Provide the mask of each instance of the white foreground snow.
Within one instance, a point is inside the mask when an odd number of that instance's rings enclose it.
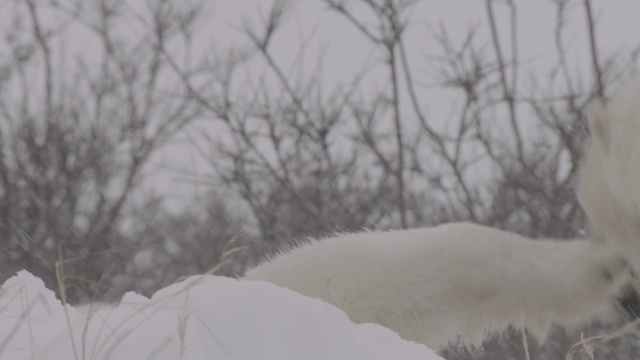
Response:
[[[25,270],[5,282],[0,291],[0,359],[186,359],[246,360],[263,359],[285,360],[292,359],[369,360],[373,359],[434,360],[443,359],[422,345],[404,341],[390,330],[374,324],[354,324],[337,308],[268,283],[243,281],[211,276],[196,276],[158,291],[151,299],[132,293],[126,294],[118,307],[84,308],[79,310],[69,306],[65,308],[50,290],[46,289],[42,281]]]

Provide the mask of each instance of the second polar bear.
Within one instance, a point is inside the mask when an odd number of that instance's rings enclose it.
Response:
[[[611,247],[628,256],[636,269],[640,269],[640,78],[633,81],[607,103],[597,103],[590,114],[589,123],[591,134],[591,140],[583,161],[577,189],[577,195],[591,222],[597,237],[606,241]]]

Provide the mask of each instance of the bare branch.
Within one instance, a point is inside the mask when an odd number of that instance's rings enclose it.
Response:
[[[506,65],[503,59],[494,12],[493,9],[493,0],[485,0],[487,13],[489,20],[494,48],[499,69],[504,99],[507,103],[509,113],[509,117],[516,143],[516,148],[517,156],[523,166],[524,164],[524,151],[522,135],[518,123],[514,94],[515,89],[509,87],[505,69]]]
[[[606,99],[601,67],[599,63],[597,47],[596,43],[595,26],[595,21],[592,12],[591,4],[590,0],[584,0],[584,5],[586,13],[587,27],[589,35],[590,52],[591,56],[592,64],[592,68],[595,76],[596,84],[596,92],[597,96],[601,101],[605,101]]]

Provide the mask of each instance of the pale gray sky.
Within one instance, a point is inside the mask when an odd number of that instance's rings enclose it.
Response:
[[[285,69],[289,69],[302,44],[307,44],[308,49],[306,57],[307,71],[313,68],[319,52],[323,52],[323,80],[329,89],[331,85],[349,81],[375,53],[372,45],[343,18],[335,13],[328,11],[321,0],[293,0],[294,8],[286,23],[277,34],[270,49],[277,62]],[[436,45],[425,30],[426,24],[437,25],[442,22],[454,40],[460,41],[471,24],[479,25],[477,37],[488,42],[489,36],[484,0],[422,0],[412,15],[412,26],[407,37],[416,78],[429,83],[426,65],[420,54],[434,51]],[[524,74],[548,71],[555,58],[553,31],[556,19],[554,3],[549,0],[525,1],[515,0],[518,7],[518,20],[519,52]],[[198,40],[205,48],[212,42],[219,51],[245,43],[245,36],[233,27],[242,23],[244,18],[258,25],[260,16],[266,14],[273,1],[269,0],[214,0],[212,4],[212,15]],[[598,45],[603,54],[610,53],[622,46],[633,46],[640,43],[640,24],[637,19],[640,12],[640,2],[636,0],[593,0],[592,4],[597,17]],[[585,19],[581,1],[573,0],[569,2],[571,10],[568,14],[565,41],[572,49],[569,62],[572,66],[585,68],[590,65],[585,43]],[[185,146],[176,145],[164,150],[157,161],[173,164],[190,172],[202,173],[207,171],[206,165],[195,151]],[[190,193],[205,191],[207,188],[169,174],[154,184],[156,189],[168,194],[176,204],[184,201]],[[431,118],[445,117],[452,107],[456,106],[456,98],[446,91],[438,89],[422,89],[421,93]],[[509,25],[507,7],[495,6],[500,32],[505,52],[509,51]],[[387,74],[382,70],[371,74],[368,79],[370,86],[380,86],[386,84]],[[256,65],[254,72],[259,73],[264,70],[264,65]],[[366,19],[366,12],[356,12]],[[521,80],[521,86],[526,86],[526,80]],[[353,0],[347,0],[347,3],[357,3]]]
[[[302,44],[307,46],[303,72],[313,70],[321,52],[323,60],[323,81],[327,90],[339,83],[349,83],[366,62],[378,59],[373,46],[341,16],[328,10],[321,0],[291,0],[294,6],[284,25],[276,35],[269,50],[282,68],[290,69]],[[412,25],[406,36],[414,75],[419,82],[434,83],[434,79],[429,77],[428,65],[422,58],[422,52],[435,53],[437,48],[426,30],[427,23],[436,27],[440,22],[446,27],[454,41],[461,41],[469,27],[474,24],[479,26],[477,37],[489,43],[489,36],[484,0],[421,0],[411,16]],[[518,8],[519,58],[522,62],[523,74],[546,72],[555,60],[555,54],[553,34],[555,22],[555,8],[552,0],[514,0]],[[246,44],[246,37],[235,27],[248,19],[252,23],[257,25],[261,16],[267,13],[273,0],[210,0],[210,16],[201,27],[195,41],[197,50],[207,51],[214,45],[219,54],[230,48]],[[640,43],[640,0],[591,0],[597,17],[598,47],[604,55],[624,46],[631,47]],[[586,51],[585,20],[582,0],[570,0],[565,42],[571,48],[569,63],[574,67],[587,69],[590,59]],[[183,142],[164,149],[155,159],[156,164],[191,173],[209,173],[208,166],[196,151]],[[206,191],[207,187],[186,180],[175,171],[166,171],[160,176],[156,176],[148,188],[167,194],[176,205],[183,203],[193,194]],[[455,96],[446,90],[421,88],[419,95],[431,119],[443,119],[457,105]],[[84,59],[92,57],[92,46],[97,46],[94,38],[86,35],[80,26],[67,31],[60,41],[71,54],[81,52]],[[507,8],[496,3],[495,7],[504,51],[508,53],[510,32]],[[363,88],[387,86],[388,74],[381,68],[370,73]],[[4,31],[13,26],[9,21],[10,1],[0,1],[0,25]],[[266,71],[264,63],[257,61],[250,70],[256,74]],[[145,0],[126,0],[133,7],[143,6]],[[368,15],[360,8],[354,7],[356,14],[366,21]],[[60,21],[48,13],[41,13],[47,22]],[[131,27],[121,30],[136,33],[139,29]],[[346,4],[357,4],[357,0],[346,0]],[[524,75],[519,86],[527,86]]]

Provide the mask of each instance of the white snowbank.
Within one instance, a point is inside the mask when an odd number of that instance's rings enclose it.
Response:
[[[333,359],[376,359],[431,360],[443,359],[422,345],[404,341],[388,329],[372,324],[354,324],[338,309],[321,301],[308,298],[268,283],[243,281],[211,276],[196,276],[158,291],[151,299],[132,293],[126,294],[118,307],[84,308],[63,307],[52,291],[46,289],[42,281],[25,270],[5,282],[0,291],[0,359],[204,359],[229,360],[278,359]]]

